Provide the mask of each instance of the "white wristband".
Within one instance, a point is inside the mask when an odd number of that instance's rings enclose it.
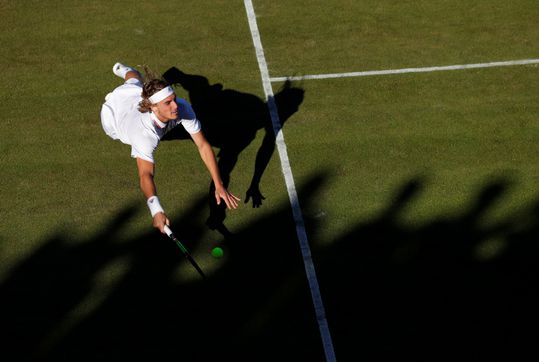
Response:
[[[152,217],[154,217],[157,213],[161,212],[164,213],[164,211],[161,205],[157,196],[152,196],[147,200],[147,204],[150,210]]]

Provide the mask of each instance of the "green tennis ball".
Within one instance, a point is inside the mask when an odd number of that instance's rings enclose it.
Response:
[[[216,258],[220,258],[222,257],[224,253],[222,248],[218,247],[212,248],[211,255]]]

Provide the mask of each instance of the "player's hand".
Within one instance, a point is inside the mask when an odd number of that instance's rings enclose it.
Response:
[[[230,193],[227,189],[222,186],[218,187],[216,187],[215,193],[216,201],[217,205],[220,205],[222,199],[224,201],[228,209],[236,209],[238,205],[239,198]]]
[[[154,216],[153,221],[153,226],[158,229],[159,229],[161,233],[165,234],[164,227],[166,225],[170,225],[170,221],[169,220],[165,214],[161,212],[159,212]]]

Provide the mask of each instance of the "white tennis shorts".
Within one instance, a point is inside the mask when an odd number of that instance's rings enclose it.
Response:
[[[100,116],[103,129],[108,136],[115,140],[119,139],[126,144],[126,135],[122,135],[122,129],[121,124],[127,121],[128,118],[136,114],[136,110],[141,99],[142,85],[143,85],[141,81],[135,78],[131,78],[123,84],[116,88],[105,97],[105,102],[102,106]]]

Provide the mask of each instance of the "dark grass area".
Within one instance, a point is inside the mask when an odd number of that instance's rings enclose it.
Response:
[[[163,237],[153,232],[119,244],[113,243],[133,210],[126,207],[114,222],[104,227],[102,233],[73,244],[67,235],[45,240],[41,247],[14,269],[1,287],[3,303],[1,323],[6,334],[3,340],[5,354],[15,356],[20,361],[64,361],[163,360],[174,356],[181,361],[207,361],[221,359],[240,361],[263,361],[308,359],[318,361],[321,355],[318,333],[301,265],[296,262],[300,257],[288,208],[284,206],[270,217],[247,226],[226,243],[228,262],[207,280],[188,283],[174,283],[173,274],[178,263],[188,263],[173,242],[162,242]],[[104,298],[101,303],[73,325],[61,331],[74,308],[90,294],[94,280],[108,263],[119,258],[129,258],[129,268]],[[196,231],[192,231],[185,243],[188,248],[196,248]],[[175,221],[175,225],[182,226],[182,219]]]
[[[539,268],[537,262],[539,226],[539,199],[522,206],[516,213],[486,225],[484,217],[503,196],[518,185],[506,179],[492,179],[477,193],[468,206],[452,216],[433,219],[422,225],[410,226],[399,221],[408,205],[420,198],[425,187],[422,179],[412,179],[396,191],[393,201],[376,217],[359,223],[352,229],[336,238],[331,247],[316,254],[319,261],[318,272],[339,361],[509,361],[536,360],[539,354],[536,344],[539,313],[536,306],[539,301]],[[310,229],[310,236],[316,237],[316,226]]]
[[[324,356],[303,267],[289,208],[285,204],[269,216],[247,225],[226,242],[228,259],[225,264],[206,281],[176,282],[172,274],[179,263],[187,263],[174,243],[154,231],[120,243],[115,242],[135,209],[126,206],[114,221],[103,226],[102,233],[74,243],[65,234],[45,240],[41,247],[15,268],[0,287],[2,297],[1,324],[4,332],[3,354],[17,356],[17,361],[100,361],[133,360],[153,361],[173,358],[184,361],[324,361]],[[491,206],[515,185],[505,180],[493,180],[480,191],[472,204],[457,215],[412,227],[401,224],[398,219],[405,206],[418,198],[424,186],[421,179],[412,179],[397,190],[392,203],[375,218],[358,223],[328,246],[313,251],[338,361],[456,361],[531,360],[520,356],[537,357],[535,338],[539,315],[536,306],[539,301],[538,268],[536,261],[539,220],[539,201],[535,200],[515,214],[494,224],[482,225],[481,219]],[[119,258],[130,260],[128,269],[96,306],[73,323],[67,323],[77,306],[91,294],[92,285],[107,264]],[[190,232],[182,236],[188,249],[196,250],[198,230],[185,224],[186,216],[200,211],[207,204],[201,200],[190,207],[174,224]],[[302,200],[314,200],[329,176],[321,173],[298,188]],[[317,220],[306,219],[310,234],[316,236]]]

